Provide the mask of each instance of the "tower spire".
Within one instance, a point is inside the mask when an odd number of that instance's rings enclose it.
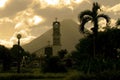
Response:
[[[59,52],[57,51],[60,51],[61,47],[61,39],[60,26],[60,22],[56,20],[58,19],[56,17],[55,20],[53,23],[53,55],[55,55]]]
[[[58,18],[56,16],[55,20],[57,23]]]

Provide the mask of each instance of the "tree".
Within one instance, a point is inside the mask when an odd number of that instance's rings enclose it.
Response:
[[[11,51],[11,55],[13,59],[13,61],[18,61],[19,60],[21,61],[22,60],[23,54],[24,53],[24,49],[21,46],[18,46],[18,45],[13,45],[13,46],[10,51]],[[18,51],[21,53],[19,54]],[[18,50],[19,49],[19,50]]]
[[[1,45],[0,46],[0,59],[3,66],[2,70],[5,71],[9,70],[10,68],[11,58],[9,49]]]
[[[92,10],[86,10],[82,12],[79,14],[80,24],[80,31],[83,32],[84,32],[85,26],[86,23],[90,21],[92,21],[93,25],[94,25],[91,29],[93,33],[94,37],[93,35],[94,39],[94,41],[93,45],[94,43],[93,47],[94,51],[93,49],[94,57],[96,52],[95,50],[96,44],[96,39],[98,32],[98,27],[99,27],[98,23],[99,19],[98,21],[99,18],[104,18],[106,20],[107,24],[108,25],[110,21],[110,19],[107,15],[103,14],[98,14],[98,10],[100,10],[100,5],[96,2],[94,2],[93,5]]]
[[[120,49],[120,42],[119,44],[120,38],[120,29],[114,28],[112,28],[105,31],[101,32],[98,32],[97,41],[99,42],[98,45],[99,45],[96,49],[96,53],[97,51],[96,56],[97,58],[97,56],[100,57],[105,57],[111,59],[114,57],[117,57],[117,55],[113,54],[118,50],[116,49]],[[92,45],[93,47],[92,40],[92,34],[80,40],[78,44],[76,45],[76,49],[79,54],[82,55],[86,55],[92,57],[93,53],[92,52]]]
[[[13,62],[17,62],[16,67],[17,65],[18,69],[17,72],[19,73],[20,72],[20,68],[21,62],[23,58],[23,56],[27,56],[28,55],[21,46],[17,45],[13,45],[13,46],[10,51],[11,51],[12,61]]]
[[[120,71],[120,66],[119,64],[120,60],[119,56],[120,58],[120,41],[119,43],[120,39],[120,29],[116,28],[111,28],[109,29],[108,29],[102,32],[98,32],[97,41],[99,42],[98,45],[99,45],[96,49],[96,54],[97,52],[96,57],[98,58],[94,59],[95,58],[91,59],[91,58],[93,54],[92,51],[92,45],[93,47],[92,40],[94,38],[90,37],[92,36],[92,34],[86,37],[85,37],[79,41],[79,42],[76,46],[76,52],[75,50],[72,54],[72,57],[75,62],[75,66],[81,70],[85,72],[87,72],[91,70],[93,71],[93,70],[95,71],[100,70],[100,71],[104,70],[108,70],[117,69],[112,67],[116,65],[116,66]]]
[[[63,65],[59,57],[57,56],[52,56],[48,58],[45,58],[45,62],[42,64],[41,69],[42,67],[42,72],[51,72],[55,73],[62,72],[66,72],[67,70],[64,65],[64,63]]]
[[[63,59],[64,57],[68,52],[66,49],[62,49],[64,50],[60,50],[58,53],[59,58],[60,56],[60,59]]]

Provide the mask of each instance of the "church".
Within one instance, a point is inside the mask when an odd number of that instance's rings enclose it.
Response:
[[[52,45],[50,45],[50,41],[48,41],[48,45],[34,52],[34,54],[35,54],[40,57],[41,56],[47,56],[45,55],[50,56],[51,55],[55,56],[59,53],[57,52],[61,50],[61,35],[60,31],[61,33],[60,28],[60,23],[61,22],[57,21],[57,17],[56,20],[53,22],[52,27],[53,27],[52,30],[53,28],[52,37],[53,42]]]

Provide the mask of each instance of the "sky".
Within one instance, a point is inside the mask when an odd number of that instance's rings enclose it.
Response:
[[[21,40],[21,44],[25,44],[28,43],[34,39],[41,35],[47,31],[52,28],[52,22],[56,20],[54,19],[57,17],[59,21],[63,21],[65,19],[71,19],[77,22],[78,24],[78,16],[82,10],[83,11],[89,9],[91,10],[93,1],[94,2],[98,2],[100,4],[101,8],[101,13],[107,14],[107,15],[111,17],[111,24],[113,27],[115,23],[118,18],[120,18],[120,0],[0,0],[0,45],[4,45],[7,47],[11,47],[15,44],[17,44],[17,40],[16,36],[17,34],[21,34],[22,36]],[[105,25],[104,20],[102,20],[101,19],[100,24]]]

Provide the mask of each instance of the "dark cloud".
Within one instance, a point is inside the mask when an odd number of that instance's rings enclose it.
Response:
[[[61,21],[65,19],[69,19],[78,20],[78,14],[86,8],[86,9],[90,9],[90,6],[93,6],[91,4],[85,1],[80,4],[75,4],[77,5],[73,6],[73,9],[72,9],[68,7],[57,8],[55,7],[50,7],[42,8],[44,9],[39,8],[38,4],[34,7],[33,8],[35,12],[35,14],[42,16],[44,18],[45,18],[46,21],[43,23],[39,25],[44,26],[52,26],[52,22],[55,20],[56,16],[60,22]]]
[[[9,17],[14,15],[18,12],[26,9],[27,7],[31,2],[31,0],[10,0],[10,1],[6,6],[5,8],[1,9],[0,10],[0,17]]]

